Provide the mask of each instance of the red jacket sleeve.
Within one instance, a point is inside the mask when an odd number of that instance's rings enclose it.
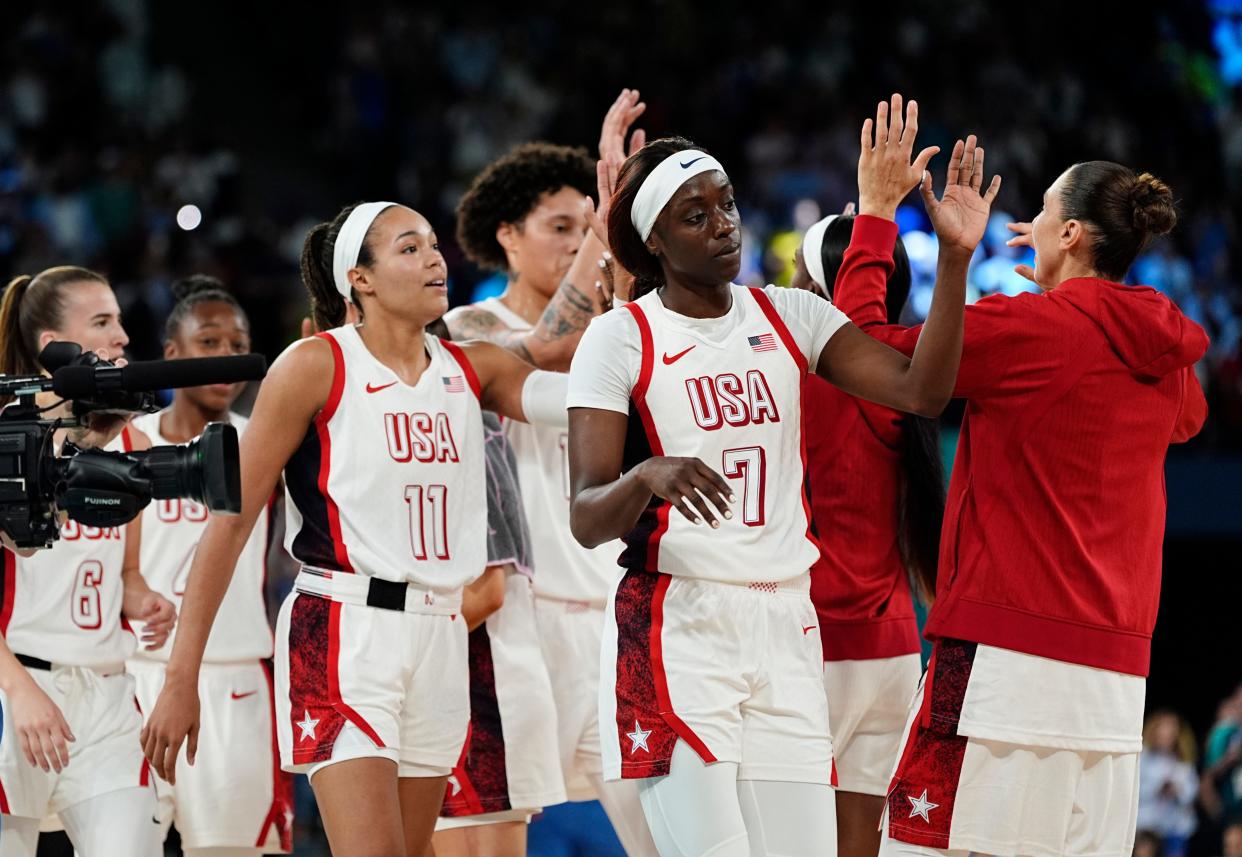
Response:
[[[1192,366],[1183,369],[1183,399],[1181,408],[1171,441],[1173,443],[1182,443],[1197,435],[1206,420],[1207,406],[1203,391]]]
[[[855,218],[850,244],[845,253],[833,289],[834,304],[862,329],[887,324],[886,292],[887,282],[894,268],[893,252],[898,232],[895,222],[867,215],[859,215]]]
[[[1035,295],[1024,294],[1017,297],[991,296],[966,307],[962,358],[953,396],[966,398],[998,393],[1017,372],[1051,368],[1046,349],[1040,344],[1047,331],[1036,322],[1041,308]],[[898,235],[895,222],[860,214],[855,221],[852,237],[836,279],[833,296],[835,304],[859,327],[878,340],[907,355],[912,355],[922,326],[908,327],[888,324],[885,300],[888,277],[892,270],[892,250]]]

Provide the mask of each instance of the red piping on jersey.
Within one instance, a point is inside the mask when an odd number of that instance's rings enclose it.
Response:
[[[475,395],[477,400],[481,401],[481,386],[477,375],[470,361],[460,346],[448,341],[440,340],[441,343],[457,362],[465,375],[470,386]]]
[[[133,439],[130,432],[130,426],[127,425],[122,428],[121,436],[123,451],[128,452],[132,452],[134,449]]]
[[[274,490],[266,505],[267,518],[262,564],[262,573],[259,598],[266,614],[267,608],[267,590],[269,570],[269,558],[276,535],[275,518],[275,512],[277,501],[277,495]],[[275,641],[274,630],[269,623],[267,627],[272,643],[274,653]]]
[[[641,364],[639,377],[631,393],[631,397],[642,421],[653,456],[660,456],[664,454],[654,420],[646,402],[646,396],[652,377],[654,362],[654,349],[652,333],[649,322],[640,306],[632,302],[623,306],[633,315],[640,333],[641,349]],[[657,524],[649,538],[646,559],[646,571],[658,573],[659,542],[668,528],[670,504],[661,500],[656,510]]]
[[[331,601],[329,609],[328,671],[329,693],[330,702],[336,711],[360,729],[379,749],[386,746],[376,732],[362,716],[344,701],[340,691],[339,674],[340,640],[340,622],[341,602]]]
[[[2,782],[0,782],[0,813],[7,815],[11,814],[9,803]]]
[[[802,377],[799,382],[799,420],[794,424],[799,432],[799,450],[802,469],[798,482],[806,524],[806,537],[820,553],[820,545],[812,530],[812,515],[806,488],[806,475],[808,471],[806,433],[802,418],[806,411],[806,387],[805,378],[809,370],[808,362],[769,298],[762,289],[750,287],[750,291],[756,302],[775,330],[798,368]]]
[[[14,607],[15,597],[16,571],[15,554],[4,548],[3,553],[3,600],[0,604],[0,635],[7,635],[10,622]]]
[[[275,695],[273,677],[270,665],[266,660],[260,660],[260,664],[268,687],[268,705],[270,717],[273,766],[273,801],[255,843],[255,848],[264,848],[270,828],[275,825],[277,829],[281,848],[285,851],[292,850],[292,832],[284,821],[285,809],[292,806],[291,780],[282,772],[279,755],[276,718],[274,704]]]
[[[673,731],[693,749],[705,763],[715,763],[717,759],[707,746],[688,725],[675,713],[668,688],[667,677],[663,666],[662,645],[663,605],[667,591],[672,580],[672,575],[660,574],[652,596],[650,637],[649,646],[651,654],[653,682],[661,714]]]
[[[345,378],[345,364],[340,345],[331,334],[324,332],[316,335],[330,343],[334,364],[333,380],[328,400],[322,410],[316,415],[314,422],[320,443],[320,465],[318,477],[318,487],[324,499],[334,548],[335,557],[342,570],[353,572],[341,530],[339,508],[328,491],[331,455],[331,440],[328,425],[339,405],[343,394]]]

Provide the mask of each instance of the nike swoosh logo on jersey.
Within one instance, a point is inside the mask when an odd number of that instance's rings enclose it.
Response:
[[[815,625],[810,626],[804,626],[802,629],[804,636],[809,634],[810,631],[816,629]]]
[[[684,350],[670,357],[666,351],[663,355],[662,358],[665,365],[671,365],[684,356],[697,345],[692,345]]]
[[[375,393],[392,386],[396,384],[396,381],[380,385],[373,385],[367,382],[366,389],[366,393]]]
[[[231,694],[231,699],[235,700],[239,700],[253,695],[257,693],[257,691],[253,691],[242,693],[238,693],[234,691]]]
[[[683,169],[687,169],[695,163],[703,159],[707,156],[701,156],[686,162],[679,164]]]

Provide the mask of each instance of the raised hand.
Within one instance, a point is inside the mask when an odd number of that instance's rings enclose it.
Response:
[[[1007,246],[1016,247],[1033,247],[1032,232],[1032,223],[1028,222],[1007,223],[1007,228],[1017,234],[1006,242]],[[1025,264],[1017,264],[1014,269],[1016,273],[1030,281],[1036,283],[1035,272],[1032,266]]]
[[[912,160],[913,147],[918,128],[918,103],[910,100],[903,120],[901,94],[894,94],[889,102],[879,102],[875,120],[866,119],[862,128],[860,157],[858,165],[859,213],[894,220],[897,206],[919,182],[930,160],[940,149],[934,146],[925,148]]]
[[[920,186],[925,206],[938,238],[940,251],[959,251],[972,254],[985,233],[991,206],[1001,186],[1001,176],[994,176],[986,191],[980,195],[983,177],[984,149],[976,145],[976,137],[972,134],[964,141],[958,140],[954,147],[947,170],[946,186],[941,199],[937,200],[934,192],[930,173],[926,173]]]
[[[599,152],[601,160],[606,160],[610,157],[616,157],[620,164],[628,154],[632,154],[642,148],[646,141],[645,132],[641,129],[635,129],[631,135],[628,152],[625,147],[625,137],[629,128],[646,109],[645,103],[639,101],[639,91],[626,88],[622,91],[606,113],[602,126],[599,144]]]

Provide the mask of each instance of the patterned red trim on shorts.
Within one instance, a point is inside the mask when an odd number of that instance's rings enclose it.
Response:
[[[467,736],[459,759],[448,781],[440,815],[444,817],[461,817],[512,809],[509,793],[505,736],[496,687],[496,679],[491,642],[485,622],[469,634],[470,705],[471,713]]]
[[[10,808],[6,793],[2,781],[0,781],[0,813],[5,814],[10,814]]]
[[[274,703],[275,692],[271,663],[267,660],[261,660],[260,664],[267,684],[271,732],[271,746],[273,762],[273,801],[254,844],[256,848],[266,848],[270,830],[275,826],[279,841],[279,847],[282,852],[292,852],[293,786],[292,776],[282,770],[279,755],[276,718]]]
[[[942,639],[936,644],[925,685],[922,710],[914,720],[887,798],[889,834],[892,839],[910,844],[940,849],[949,849],[953,813],[968,737],[957,734],[957,726],[976,650],[976,644]]]
[[[626,572],[619,584],[614,604],[617,634],[616,720],[623,778],[643,778],[668,775],[672,752],[678,738],[685,740],[707,763],[717,760],[704,743],[672,709],[662,655],[663,601],[672,579],[670,575],[631,570]]]
[[[295,599],[291,611],[287,643],[289,660],[290,729],[293,747],[292,756],[295,764],[313,764],[330,760],[334,743],[345,723],[345,717],[333,706],[328,679],[328,658],[337,654],[338,647],[324,644],[329,638],[331,601],[299,593]]]

